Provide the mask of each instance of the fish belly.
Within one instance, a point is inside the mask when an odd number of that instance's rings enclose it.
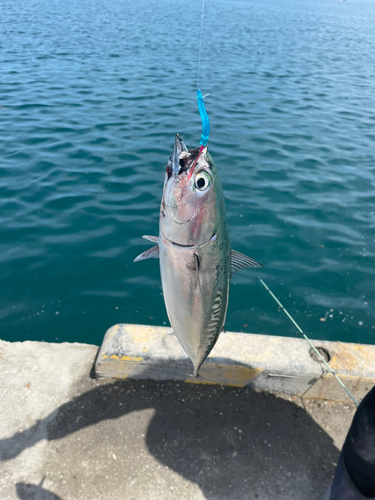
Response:
[[[197,375],[199,368],[215,344],[224,325],[228,303],[230,268],[230,247],[222,242],[209,243],[194,249],[176,246],[161,236],[159,243],[160,264],[163,293],[168,316],[172,327],[181,345],[194,364],[194,375]]]

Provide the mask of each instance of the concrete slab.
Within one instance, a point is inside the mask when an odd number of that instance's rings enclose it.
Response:
[[[0,499],[5,500],[23,499],[76,500],[152,500],[156,499],[215,500],[320,500],[333,475],[335,464],[354,411],[354,406],[314,401],[301,402],[301,398],[260,392],[247,386],[242,388],[187,384],[175,381],[95,380],[90,375],[97,351],[96,346],[65,344],[48,344],[36,342],[12,343],[0,341],[0,369],[2,376],[0,391]]]
[[[276,391],[292,395],[302,395],[306,398],[320,399],[343,402],[351,402],[350,398],[331,373],[327,372],[325,365],[313,359],[310,353],[310,347],[305,339],[229,332],[220,335],[217,343],[200,370],[200,377],[196,378],[192,376],[193,366],[171,329],[146,325],[118,324],[109,329],[105,335],[96,363],[96,375],[101,378],[129,378],[142,380],[172,380],[208,384],[210,380],[222,385],[242,387],[246,386],[265,391]],[[329,355],[329,364],[358,401],[375,385],[375,346],[323,341],[313,341],[314,345]]]

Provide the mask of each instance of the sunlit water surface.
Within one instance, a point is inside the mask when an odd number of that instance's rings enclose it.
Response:
[[[158,215],[165,167],[177,132],[195,147],[201,132],[196,97],[201,1],[156,0],[2,0],[0,20],[0,162],[0,278],[1,282],[0,337],[9,340],[77,341],[99,344],[107,328],[118,322],[168,325],[162,294],[158,263],[155,259],[133,264],[134,257],[150,246],[140,236],[158,233]],[[375,343],[375,178],[374,152],[375,148],[375,2],[363,0],[264,0],[242,1],[206,0],[200,82],[211,121],[210,151],[219,171],[227,201],[227,213],[232,247],[262,262],[265,268],[237,273],[232,280],[226,330],[295,336],[295,332],[256,279],[262,277],[312,338]]]

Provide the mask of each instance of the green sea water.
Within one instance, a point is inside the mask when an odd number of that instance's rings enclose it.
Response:
[[[133,258],[150,246],[141,235],[158,233],[158,215],[165,169],[177,131],[189,145],[198,146],[201,127],[196,98],[201,2],[176,0],[64,0],[3,0],[0,9],[0,338],[7,340],[73,341],[100,344],[106,329],[117,322],[168,325],[156,259],[133,264]],[[210,152],[218,169],[226,198],[229,231],[233,248],[263,263],[263,270],[250,269],[233,275],[226,330],[294,336],[295,332],[256,279],[261,276],[312,338],[375,343],[375,130],[375,2],[363,0],[266,0],[206,0],[200,83],[211,122]]]

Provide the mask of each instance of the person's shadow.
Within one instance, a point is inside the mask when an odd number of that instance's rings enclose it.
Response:
[[[43,487],[43,483],[45,478],[43,478],[41,482],[37,485],[30,484],[26,483],[16,483],[16,493],[20,500],[62,500],[60,497],[44,488]]]
[[[108,474],[114,474],[114,469],[125,478],[121,498],[135,498],[126,488],[132,481],[132,465],[141,459],[131,446],[142,446],[133,442],[140,410],[154,409],[153,417],[147,412],[145,439],[149,452],[161,463],[200,487],[207,499],[256,499],[268,494],[270,498],[296,500],[317,500],[322,497],[333,475],[338,453],[331,439],[302,408],[271,394],[258,393],[249,388],[236,389],[227,387],[170,382],[130,381],[104,383],[76,397],[30,428],[0,442],[0,460],[10,460],[42,439],[46,439],[61,449],[53,455],[58,457],[57,467],[72,456],[78,456],[84,441],[89,439],[89,426],[97,426],[94,444],[88,442],[84,455],[86,466],[94,468],[99,462],[106,466],[106,456],[121,455],[126,447],[128,457],[108,465]],[[42,487],[18,483],[17,492],[19,499],[34,498],[25,494]],[[57,490],[57,494],[64,496],[64,490]],[[51,492],[50,500],[59,498]],[[108,420],[113,422],[109,433]],[[61,440],[68,437],[68,445]],[[311,494],[311,484],[316,490]],[[308,486],[310,493],[302,490]],[[121,423],[112,421],[121,418]],[[78,433],[70,440],[72,433]]]

